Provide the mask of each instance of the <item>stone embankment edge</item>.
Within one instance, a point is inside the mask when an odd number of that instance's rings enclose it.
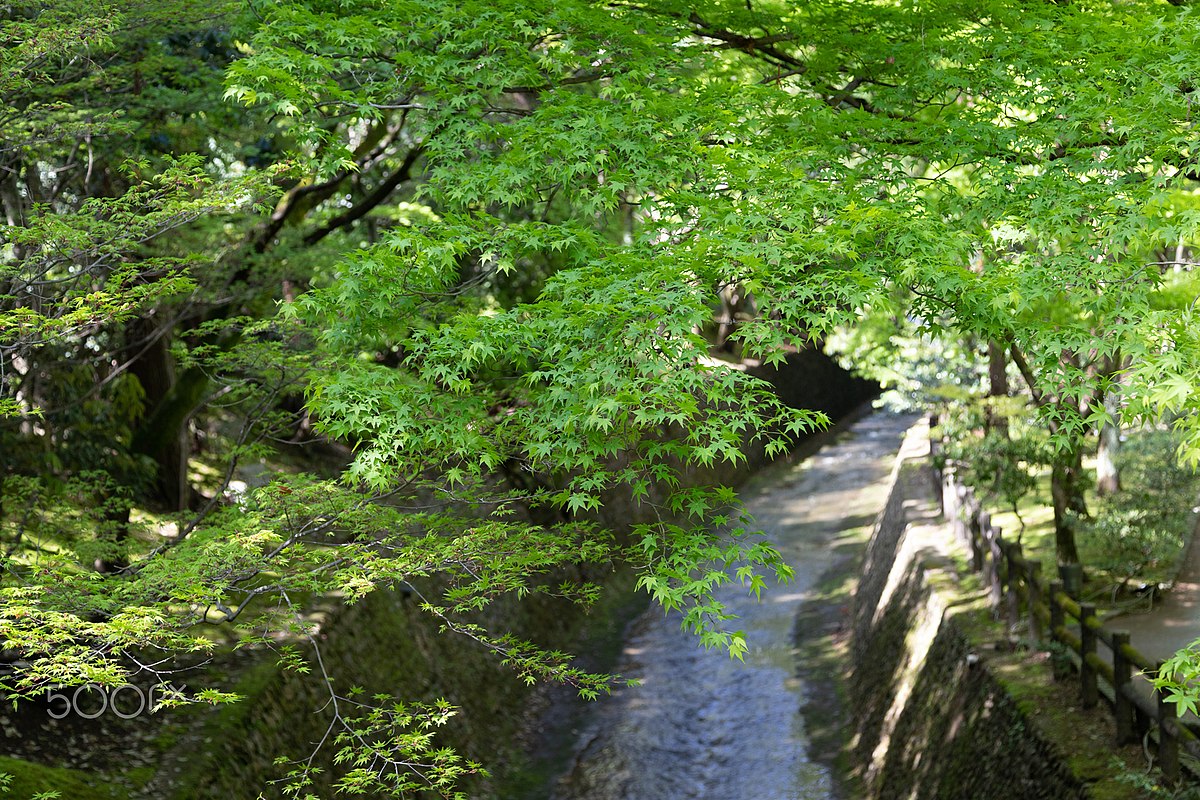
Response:
[[[945,522],[938,518],[929,463],[927,425],[920,423],[910,430],[894,466],[888,498],[866,545],[849,614],[849,634],[846,651],[851,666],[843,690],[847,702],[849,761],[859,796],[873,800],[924,798],[943,800],[991,800],[1137,797],[1133,787],[1114,780],[1112,733],[1102,717],[1080,711],[1069,686],[1053,683],[1044,654],[1010,649],[1007,632],[993,621],[977,582],[965,567],[965,555]]]

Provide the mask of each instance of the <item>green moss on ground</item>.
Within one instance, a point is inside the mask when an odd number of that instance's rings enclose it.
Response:
[[[1123,775],[1145,769],[1145,760],[1139,746],[1115,747],[1116,730],[1111,713],[1102,702],[1092,709],[1082,709],[1076,677],[1058,681],[1054,679],[1049,652],[1021,648],[1011,651],[997,650],[996,643],[1005,640],[1004,626],[981,614],[975,614],[972,620],[963,620],[961,627],[977,651],[983,655],[989,670],[1016,702],[1030,725],[1058,750],[1072,772],[1088,785],[1089,794],[1096,800],[1138,800],[1145,795],[1124,779]]]
[[[4,785],[6,792],[2,795],[7,800],[32,800],[36,797],[54,793],[62,800],[126,800],[129,796],[125,789],[100,780],[96,774],[66,768],[49,766],[8,757],[0,756],[0,774],[8,775],[9,779]]]

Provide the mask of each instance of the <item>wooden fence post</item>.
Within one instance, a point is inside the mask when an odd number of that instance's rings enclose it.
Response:
[[[1081,690],[1081,703],[1084,708],[1091,708],[1096,705],[1098,698],[1097,674],[1095,669],[1088,661],[1089,655],[1095,655],[1097,638],[1096,633],[1089,624],[1095,616],[1095,605],[1090,603],[1080,603],[1081,660],[1080,670]]]
[[[1177,708],[1176,704],[1166,702],[1165,694],[1161,692],[1156,692],[1159,730],[1158,762],[1165,783],[1172,786],[1177,785],[1180,775],[1179,752],[1179,742],[1173,731],[1172,722],[1178,725]],[[1161,671],[1161,662],[1158,667]]]
[[[990,521],[990,515],[982,511],[980,515],[981,545],[986,572],[988,579],[988,590],[992,593],[994,584],[999,578],[1000,565],[994,555],[993,543],[994,539],[994,529]],[[993,592],[992,601],[994,606],[996,599]]]
[[[943,484],[940,491],[939,503],[942,510],[943,516],[949,519],[957,515],[957,508],[954,502],[954,480],[952,470],[948,469],[943,472]]]
[[[938,416],[935,412],[929,415],[928,426],[930,434],[929,439],[930,450],[929,455],[930,463],[933,467],[930,474],[938,505],[938,517],[944,520],[946,512],[944,490],[944,470],[936,465],[938,455],[941,450],[942,441],[932,434],[938,424]]]
[[[1116,745],[1121,746],[1134,740],[1134,716],[1133,702],[1124,694],[1132,680],[1132,666],[1122,649],[1130,644],[1130,634],[1126,630],[1112,630],[1112,638],[1114,681],[1114,711],[1116,727]]]
[[[1050,607],[1050,642],[1058,642],[1058,630],[1063,624],[1062,607],[1058,602],[1058,594],[1062,589],[1062,581],[1050,581],[1050,596],[1045,598]],[[1050,662],[1054,670],[1054,680],[1064,680],[1069,672],[1069,665],[1065,671],[1056,651],[1050,650]]]
[[[973,504],[965,506],[968,510],[968,519],[966,523],[966,534],[970,547],[972,560],[971,567],[974,572],[981,572],[986,568],[981,540],[983,536],[982,522],[977,508],[973,508]]]
[[[947,512],[950,516],[952,522],[955,535],[960,541],[969,546],[971,542],[970,520],[964,494],[965,490],[963,486],[955,482],[954,476],[950,476],[948,484],[951,502]]]
[[[948,479],[949,485],[952,490],[951,495],[953,506],[952,510],[956,525],[960,523],[965,524],[966,517],[962,495],[963,487],[958,481],[957,472],[949,474]],[[956,530],[963,530],[963,529],[956,527]]]
[[[997,616],[1000,616],[1003,599],[1003,587],[1001,574],[1004,558],[1000,543],[1002,532],[1000,528],[990,524],[990,515],[988,515],[985,527],[990,569],[988,574],[992,604]]]
[[[1027,576],[1022,566],[1024,562],[1022,546],[1018,543],[1013,543],[1006,548],[1007,605],[1008,625],[1010,631],[1015,631],[1020,621],[1020,594],[1017,586],[1021,583],[1026,584],[1026,592],[1028,581]]]
[[[1063,626],[1065,622],[1062,607],[1057,599],[1059,594],[1064,591],[1064,584],[1060,581],[1052,581],[1049,586],[1049,595],[1048,602],[1050,613],[1050,635],[1051,639],[1057,641],[1058,638],[1057,629]]]
[[[964,494],[965,490],[963,486],[954,481],[953,476],[948,484],[951,491],[951,506],[949,510],[955,534],[961,541],[970,543],[970,520],[965,518],[964,511],[965,507]]]
[[[1029,633],[1034,647],[1045,638],[1042,628],[1042,622],[1038,609],[1042,604],[1041,574],[1042,566],[1040,562],[1028,562],[1028,567],[1026,584],[1027,592],[1027,608],[1029,619]]]
[[[1078,601],[1080,597],[1082,588],[1082,567],[1079,563],[1059,564],[1060,575],[1064,584],[1066,593],[1073,599]]]

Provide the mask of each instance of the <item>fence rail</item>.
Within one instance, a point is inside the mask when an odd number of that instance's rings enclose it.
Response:
[[[995,613],[1005,619],[1011,631],[1026,621],[1032,642],[1054,641],[1075,654],[1071,661],[1078,678],[1082,706],[1090,709],[1103,700],[1115,716],[1117,745],[1154,740],[1156,760],[1165,782],[1176,785],[1181,778],[1180,750],[1200,760],[1200,725],[1179,719],[1176,704],[1166,702],[1163,694],[1153,689],[1151,697],[1138,691],[1133,680],[1136,671],[1153,678],[1158,672],[1162,663],[1151,660],[1131,645],[1129,631],[1108,628],[1099,621],[1094,604],[1080,601],[1082,570],[1078,564],[1060,566],[1057,579],[1045,581],[1040,564],[1025,558],[1020,543],[1007,541],[970,488],[957,482],[952,469],[934,469],[934,475],[941,511],[952,523],[956,534],[969,550],[972,569],[981,574]]]

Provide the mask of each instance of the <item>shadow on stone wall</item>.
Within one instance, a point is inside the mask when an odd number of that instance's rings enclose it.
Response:
[[[853,761],[871,800],[1001,800],[1024,799],[1067,800],[1089,796],[1055,750],[1033,729],[999,682],[972,653],[963,629],[965,615],[979,613],[957,585],[957,570],[949,553],[949,527],[935,524],[930,482],[923,461],[914,459],[898,465],[891,497],[871,540],[853,610],[852,675],[849,694],[853,699]]]

